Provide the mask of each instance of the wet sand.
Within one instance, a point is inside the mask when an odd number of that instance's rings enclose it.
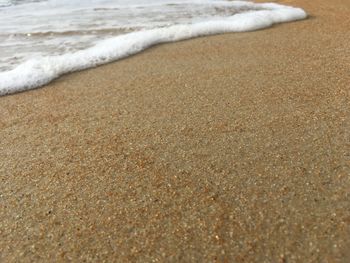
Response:
[[[67,75],[40,89],[0,98],[0,262],[320,262],[350,262],[350,121],[350,2],[346,0],[288,0],[280,2],[304,8],[311,15],[308,20],[279,25],[262,31],[214,36],[158,46],[130,58],[94,69]]]

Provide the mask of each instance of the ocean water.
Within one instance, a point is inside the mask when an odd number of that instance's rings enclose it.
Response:
[[[271,3],[259,4],[247,1],[209,0],[0,0],[0,96],[39,87],[66,73],[96,66],[123,58],[139,52],[155,44],[177,41],[202,36],[232,32],[239,32],[256,30],[265,28],[277,23],[287,22],[306,18],[307,15],[303,9]]]

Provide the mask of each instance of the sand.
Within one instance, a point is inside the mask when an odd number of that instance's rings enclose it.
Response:
[[[350,17],[350,2],[346,0],[288,0],[279,2],[304,8],[311,15],[308,20],[280,25],[262,31],[214,36],[158,46],[130,58],[98,68],[64,76],[44,88],[0,98],[0,262],[297,262],[350,262]]]

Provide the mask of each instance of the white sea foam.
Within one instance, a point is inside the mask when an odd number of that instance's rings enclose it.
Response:
[[[200,16],[204,19],[192,18],[179,18],[175,24],[167,26],[168,21],[159,19],[146,24],[147,18],[137,18],[131,27],[142,28],[135,32],[120,34],[114,37],[104,37],[99,41],[94,40],[91,47],[80,49],[76,49],[70,52],[64,51],[55,55],[50,55],[38,52],[33,56],[10,70],[0,72],[0,95],[9,94],[34,88],[44,85],[63,74],[96,66],[130,56],[157,44],[188,39],[201,36],[231,32],[239,32],[256,30],[268,27],[274,24],[304,19],[307,15],[302,9],[271,3],[259,4],[243,1],[200,0],[191,2],[204,5],[217,7],[226,8],[233,8],[240,11],[230,15],[224,15],[218,11],[217,15],[203,11]],[[97,0],[99,6],[95,4],[94,9],[103,8],[123,9],[131,9],[130,5],[124,0],[117,1],[119,6],[110,6],[109,0]],[[162,5],[159,5],[160,0],[147,2],[148,9],[151,3],[157,8],[160,13],[165,4],[169,8],[176,5],[188,4],[188,1],[177,1],[163,0]],[[145,0],[133,0],[133,10],[136,6],[145,8]],[[64,1],[55,1],[51,0],[50,4],[64,5]],[[49,32],[58,31],[58,27],[51,27]],[[114,27],[109,20],[109,24],[103,24],[108,28]],[[74,7],[81,11],[84,6]],[[137,27],[143,24],[148,26]],[[120,25],[115,27],[123,29]],[[31,32],[35,31],[32,26]],[[55,12],[59,12],[59,8]]]

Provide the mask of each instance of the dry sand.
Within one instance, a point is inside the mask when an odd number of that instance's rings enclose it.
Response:
[[[138,55],[113,64],[65,76],[44,88],[0,98],[0,262],[54,262],[61,261],[84,262],[152,262],[350,262],[350,17],[350,0],[292,0],[280,2],[305,8],[311,16],[309,20],[281,25],[258,32],[214,36],[155,47]]]

